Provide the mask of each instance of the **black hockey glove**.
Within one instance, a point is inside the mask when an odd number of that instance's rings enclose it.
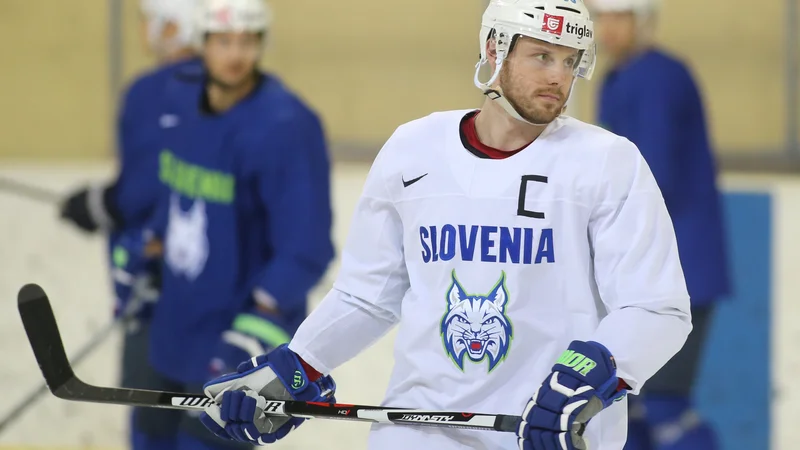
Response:
[[[113,184],[102,186],[91,186],[75,191],[61,203],[60,217],[73,224],[84,231],[93,232],[100,230],[110,230],[119,225],[119,215],[116,211],[113,199]]]

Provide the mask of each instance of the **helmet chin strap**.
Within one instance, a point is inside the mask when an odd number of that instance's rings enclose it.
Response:
[[[496,82],[502,68],[505,58],[498,55],[496,68],[491,78],[485,83],[480,82],[479,77],[480,68],[488,62],[485,58],[476,64],[476,69],[474,77],[474,83],[487,97],[498,104],[512,117],[517,120],[532,125],[545,127],[550,123],[536,123],[529,121],[523,117],[519,113],[503,94],[502,90],[499,86],[495,87],[490,87]],[[565,105],[559,113],[558,117],[566,111],[566,104],[571,96],[577,78],[574,78],[567,97]]]

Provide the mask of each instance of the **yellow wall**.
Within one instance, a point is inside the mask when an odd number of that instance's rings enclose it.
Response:
[[[110,106],[106,64],[105,24],[106,2],[101,0],[56,1],[2,0],[0,9],[0,62],[0,102],[0,155],[26,157],[74,155],[98,155],[108,146]]]
[[[479,1],[449,0],[407,0],[396,2],[368,0],[350,0],[331,2],[315,0],[294,0],[290,2],[275,2],[277,21],[273,53],[268,59],[268,66],[274,69],[323,113],[333,139],[381,142],[400,123],[429,113],[435,110],[469,107],[479,104],[479,93],[471,84],[471,72],[477,53],[478,32],[476,28],[484,4]]]
[[[477,106],[481,100],[471,81],[477,54],[478,23],[485,1],[445,0],[406,0],[397,2],[368,0],[295,0],[273,2],[277,17],[272,45],[264,61],[323,114],[330,137],[337,141],[380,144],[399,123],[437,110]],[[0,156],[41,157],[94,157],[111,155],[114,99],[109,94],[107,59],[107,0],[51,1],[3,0],[0,12],[0,56],[5,63],[0,75],[4,104],[0,112]],[[720,148],[755,152],[781,146],[785,134],[784,111],[783,0],[762,0],[758,14],[744,8],[733,8],[730,0],[672,0],[666,2],[659,34],[667,46],[690,61],[707,98],[715,145]],[[152,63],[142,51],[137,20],[137,0],[125,0],[125,80]],[[577,116],[592,119],[594,90],[602,75],[602,68],[593,81],[579,91]]]
[[[758,153],[779,148],[784,145],[786,129],[785,117],[786,99],[784,24],[785,0],[762,0],[758,2],[758,10],[736,7],[732,0],[670,0],[665,2],[657,35],[664,46],[688,62],[698,79],[706,104],[715,147],[722,150]],[[599,84],[603,71],[602,66],[585,93],[582,104],[586,111],[593,111],[594,90]]]

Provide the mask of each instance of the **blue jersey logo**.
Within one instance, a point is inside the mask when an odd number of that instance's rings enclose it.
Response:
[[[512,337],[512,325],[505,313],[509,296],[505,286],[505,273],[501,271],[501,277],[492,290],[486,295],[468,295],[456,277],[455,269],[452,273],[452,283],[446,295],[447,310],[441,321],[440,331],[447,354],[463,372],[465,356],[475,363],[479,363],[485,359],[488,359],[488,371],[491,372],[507,355]]]

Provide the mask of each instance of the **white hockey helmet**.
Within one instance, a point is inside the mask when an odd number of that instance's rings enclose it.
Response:
[[[582,0],[492,0],[483,15],[479,39],[481,51],[474,78],[475,85],[491,98],[499,102],[507,112],[517,119],[526,122],[513,108],[498,89],[492,87],[500,73],[503,64],[512,48],[512,44],[519,35],[580,50],[580,58],[574,72],[575,78],[591,79],[595,65],[596,48],[593,37],[594,29],[589,12]],[[487,41],[493,36],[496,40],[496,67],[490,79],[484,83],[479,80],[480,68],[488,62]]]
[[[271,26],[274,18],[272,10],[263,0],[200,0],[200,6],[197,10],[195,21],[195,43],[198,48],[202,47],[204,37],[207,33],[230,32],[263,32],[265,40],[267,32]]]
[[[191,46],[194,38],[195,12],[198,0],[141,0],[140,7],[143,14],[147,20],[147,40],[151,47],[162,53],[167,53]],[[169,22],[177,26],[177,33],[174,38],[166,42],[160,40],[164,28]]]
[[[632,12],[637,15],[646,16],[656,13],[660,8],[661,4],[661,0],[587,0],[587,5],[592,12],[602,13],[607,12]]]

